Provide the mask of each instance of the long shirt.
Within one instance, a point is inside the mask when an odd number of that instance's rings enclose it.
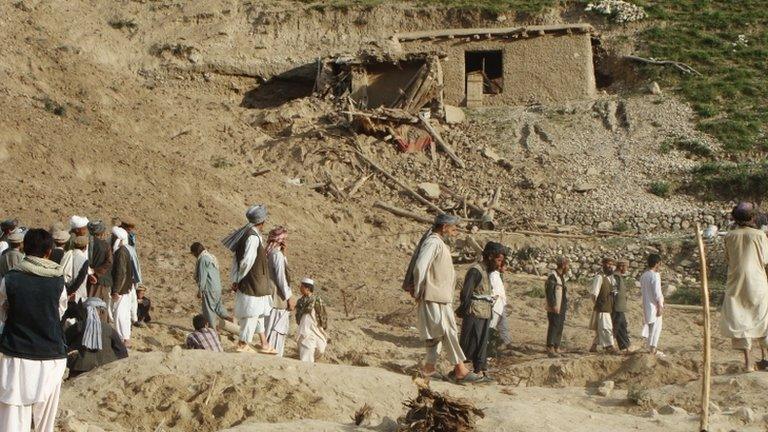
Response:
[[[654,323],[657,318],[657,312],[659,307],[663,307],[664,301],[661,284],[660,274],[658,272],[649,269],[640,277],[641,291],[641,295],[643,304],[644,322],[646,324]]]
[[[281,298],[287,300],[292,296],[292,291],[289,285],[287,274],[287,259],[282,251],[278,249],[274,249],[269,255],[269,262],[270,274],[272,281],[276,286]]]

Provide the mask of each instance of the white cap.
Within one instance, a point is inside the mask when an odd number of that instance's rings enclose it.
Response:
[[[304,277],[301,281],[301,284],[304,284],[314,286],[315,283],[313,279]]]
[[[86,217],[84,217],[75,215],[70,218],[69,224],[71,229],[75,229],[84,228],[88,225],[89,221]]]

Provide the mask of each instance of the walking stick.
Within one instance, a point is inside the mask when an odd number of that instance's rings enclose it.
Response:
[[[710,324],[710,315],[707,270],[705,251],[700,226],[697,222],[696,227],[696,233],[700,257],[701,269],[701,280],[703,323],[703,366],[702,387],[701,408],[700,431],[704,432],[708,431],[709,425],[709,401],[710,397],[711,363]]]

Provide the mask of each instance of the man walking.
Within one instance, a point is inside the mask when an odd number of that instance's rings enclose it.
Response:
[[[136,224],[132,220],[122,219],[120,226],[128,233],[128,240],[126,247],[130,255],[132,263],[132,268],[134,284],[134,289],[130,292],[131,308],[131,318],[133,325],[140,327],[144,324],[138,320],[138,303],[136,289],[143,283],[140,264],[136,246]]]
[[[270,313],[272,297],[267,257],[261,233],[267,217],[267,208],[263,205],[254,205],[247,210],[246,215],[248,223],[223,240],[223,244],[234,253],[231,275],[232,285],[232,290],[236,292],[235,307],[235,316],[240,326],[240,338],[237,348],[238,352],[255,352],[249,345],[255,334],[259,335],[261,344],[260,353],[273,355],[278,353],[268,342],[265,332],[265,317]]]
[[[196,242],[191,245],[190,250],[193,256],[197,258],[195,277],[198,288],[198,292],[197,296],[202,300],[202,315],[210,326],[215,329],[219,327],[219,319],[230,321],[231,317],[223,304],[221,296],[222,287],[221,285],[219,265],[217,258],[205,249],[201,243]]]
[[[647,345],[650,353],[663,357],[663,353],[657,349],[660,336],[662,329],[662,317],[664,306],[664,299],[661,286],[661,281],[659,271],[661,264],[661,256],[657,254],[649,254],[647,261],[647,269],[640,278],[644,323],[642,335],[647,341]]]
[[[53,432],[63,376],[66,368],[67,350],[60,321],[67,299],[61,267],[48,259],[53,247],[53,241],[50,233],[43,229],[32,229],[27,232],[25,238],[26,257],[0,281],[0,306],[8,312],[3,333],[0,337],[0,431],[26,432],[31,430],[34,419],[34,432]]]
[[[754,227],[754,222],[756,210],[754,204],[742,202],[733,209],[732,216],[737,226],[725,236],[725,247],[727,266],[726,292],[722,306],[722,314],[721,329],[723,336],[731,338],[733,349],[743,351],[746,371],[753,371],[754,367],[750,357],[750,352],[754,341],[766,348],[768,329],[768,279],[766,275],[766,266],[768,266],[768,239],[764,232]]]
[[[455,313],[462,318],[462,323],[460,337],[460,345],[464,354],[472,361],[474,373],[481,375],[486,380],[490,380],[487,370],[487,353],[489,333],[489,326],[493,311],[494,298],[490,281],[490,273],[502,268],[506,257],[506,250],[502,244],[495,242],[488,242],[485,246],[483,252],[483,261],[470,267],[465,277],[463,288],[460,295],[461,304]]]
[[[547,305],[547,314],[548,324],[546,341],[547,353],[550,358],[559,357],[563,331],[568,307],[568,297],[565,277],[568,271],[570,263],[569,259],[564,256],[558,256],[556,260],[556,269],[550,273],[545,285],[545,294]]]
[[[436,217],[432,229],[422,239],[412,262],[412,276],[403,283],[405,287],[416,301],[418,318],[417,326],[426,349],[426,358],[422,372],[424,376],[429,377],[436,375],[436,364],[444,343],[446,347],[449,359],[454,366],[451,378],[459,382],[476,382],[482,380],[480,376],[468,370],[464,363],[466,359],[459,342],[454,314],[452,307],[456,278],[449,247],[445,244],[444,239],[456,235],[459,218],[449,214],[441,214]]]
[[[595,331],[596,335],[592,346],[589,352],[596,352],[598,344],[607,352],[615,352],[613,341],[613,328],[611,319],[611,315],[613,311],[613,302],[616,283],[614,274],[615,266],[615,261],[610,258],[603,258],[602,263],[602,273],[596,275],[592,285],[591,294],[594,305],[592,319],[590,323],[590,329]]]
[[[626,260],[618,260],[615,274],[616,288],[614,298],[613,311],[611,316],[614,334],[619,350],[625,354],[629,353],[630,344],[631,345],[626,317],[628,291],[632,282],[626,276],[628,269],[629,262]]]
[[[290,326],[290,311],[294,309],[295,302],[290,285],[290,277],[288,271],[288,262],[285,255],[286,241],[288,232],[284,227],[279,226],[270,231],[266,249],[270,273],[271,288],[273,292],[273,307],[265,324],[268,341],[278,352],[278,356],[282,357],[284,353],[285,342]]]

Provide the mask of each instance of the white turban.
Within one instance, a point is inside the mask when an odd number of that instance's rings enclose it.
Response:
[[[112,233],[115,238],[113,245],[113,252],[117,251],[121,246],[127,244],[128,238],[128,234],[126,230],[120,227],[116,226],[112,228]]]
[[[309,286],[314,286],[315,283],[313,279],[309,278],[303,278],[301,281],[302,284],[311,285]]]
[[[85,217],[75,215],[70,218],[69,224],[71,229],[77,229],[87,227],[89,220]]]

